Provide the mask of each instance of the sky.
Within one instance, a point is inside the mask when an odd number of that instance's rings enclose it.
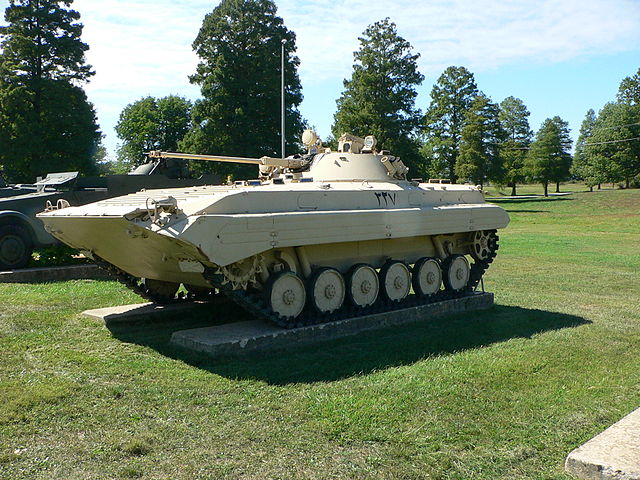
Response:
[[[278,14],[297,36],[297,54],[301,62],[299,70],[304,96],[300,111],[323,139],[329,135],[337,100],[343,89],[343,80],[351,76],[354,52],[359,48],[358,38],[368,25],[388,16],[396,24],[399,32],[420,55],[419,68],[425,79],[418,91],[417,107],[425,111],[429,105],[431,88],[445,68],[451,65],[464,66],[474,73],[478,88],[498,103],[509,95],[522,99],[531,113],[530,124],[535,131],[545,119],[557,115],[568,121],[574,141],[587,110],[593,108],[597,112],[606,102],[614,100],[621,79],[636,73],[640,67],[640,0],[338,0],[276,0]],[[123,107],[148,95],[159,97],[176,94],[195,100],[201,96],[198,87],[190,84],[187,77],[195,71],[198,60],[191,47],[204,18],[220,2],[199,0],[76,0],[72,7],[80,12],[84,28],[82,39],[91,46],[86,57],[97,73],[85,88],[95,107],[110,157],[114,159],[118,141],[114,128]],[[0,8],[5,9],[9,0],[0,0]]]

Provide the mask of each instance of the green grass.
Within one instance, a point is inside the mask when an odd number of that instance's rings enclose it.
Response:
[[[84,310],[140,300],[115,282],[80,281],[41,285],[1,285],[0,293],[0,479],[129,479],[309,478],[562,479],[565,454],[640,405],[640,191],[607,191],[549,199],[499,201],[511,214],[512,224],[501,233],[501,251],[486,277],[486,289],[495,292],[497,305],[489,311],[434,320],[417,325],[374,332],[289,352],[215,361],[173,350],[167,342],[172,330],[249,317],[229,307],[211,312],[211,317],[133,326],[105,326],[79,315]]]

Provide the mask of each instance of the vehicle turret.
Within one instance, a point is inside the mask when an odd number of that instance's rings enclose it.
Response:
[[[296,155],[285,158],[277,158],[265,156],[258,158],[206,155],[157,151],[149,152],[149,157],[155,159],[173,159],[196,160],[230,163],[252,164],[259,166],[259,178],[263,181],[281,178],[287,174],[300,181],[340,181],[405,180],[408,169],[400,159],[383,151],[379,153],[375,150],[376,138],[368,135],[365,139],[349,134],[343,134],[338,140],[338,151],[332,152],[329,148],[324,149],[314,131],[306,129],[303,135],[303,142],[308,151],[303,155]]]

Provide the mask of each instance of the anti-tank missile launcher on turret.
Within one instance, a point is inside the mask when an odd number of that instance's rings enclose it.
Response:
[[[366,314],[371,309],[392,309],[469,294],[476,288],[498,249],[496,230],[507,226],[510,218],[501,207],[486,203],[479,187],[406,180],[407,166],[386,151],[376,151],[376,139],[370,136],[364,139],[346,134],[339,138],[337,152],[323,148],[314,132],[307,130],[302,138],[308,153],[286,158],[243,158],[152,152],[151,157],[250,163],[259,166],[259,178],[227,185],[171,189],[148,190],[79,207],[64,208],[39,215],[53,236],[93,257],[146,297],[157,300],[172,300],[182,283],[193,293],[222,292],[252,312],[286,327]]]

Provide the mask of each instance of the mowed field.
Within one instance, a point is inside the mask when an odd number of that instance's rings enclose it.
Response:
[[[167,343],[171,330],[249,317],[229,306],[211,312],[211,317],[164,324],[107,327],[79,315],[86,309],[140,301],[138,297],[113,281],[80,281],[41,285],[0,285],[0,479],[100,479],[123,478],[166,479],[522,479],[564,479],[563,462],[567,453],[640,405],[640,190],[606,190],[545,199],[499,201],[510,213],[513,223],[501,233],[500,252],[486,276],[486,289],[495,292],[496,306],[488,311],[447,317],[401,328],[388,329],[289,352],[236,359],[209,360],[171,349]]]

